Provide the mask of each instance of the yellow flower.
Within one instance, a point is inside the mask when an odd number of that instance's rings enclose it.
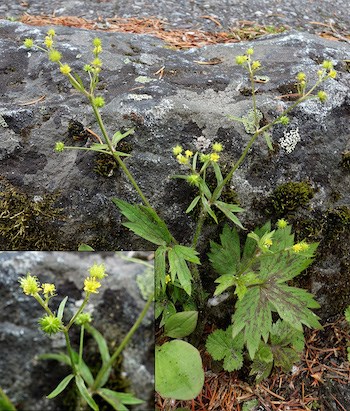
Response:
[[[219,158],[220,160],[220,155],[218,153],[214,152],[215,153],[211,153],[210,156],[210,160],[214,162],[218,162]]]
[[[336,79],[337,74],[336,70],[332,69],[331,69],[328,74],[329,77],[334,79],[335,77]]]
[[[64,149],[65,148],[65,144],[62,142],[56,142],[55,147],[55,151],[58,152],[62,152]]]
[[[181,164],[187,164],[189,163],[189,159],[188,158],[181,154],[180,154],[176,156],[177,161]]]
[[[100,53],[102,52],[102,47],[100,46],[96,46],[93,50],[93,52],[96,56]]]
[[[250,49],[247,49],[246,53],[247,55],[251,55],[254,54],[254,49],[252,48],[248,48]]]
[[[210,155],[208,154],[203,154],[203,152],[200,156],[200,161],[204,163],[210,160]]]
[[[103,263],[98,265],[99,264],[94,263],[90,268],[88,271],[89,271],[91,277],[94,277],[98,279],[102,279],[107,276],[106,272],[105,271],[105,266]]]
[[[56,50],[52,49],[53,50],[50,50],[48,54],[49,58],[49,60],[53,62],[57,62],[60,61],[62,56],[60,52]]]
[[[191,158],[193,156],[193,152],[189,150],[187,150],[185,151],[185,155],[187,158]]]
[[[236,63],[240,65],[244,64],[247,61],[248,57],[243,55],[238,55],[240,56],[236,56]]]
[[[87,277],[84,282],[84,291],[87,293],[98,293],[97,289],[100,287],[101,287],[101,283],[98,281],[97,281],[95,277]]]
[[[33,296],[37,294],[41,290],[38,279],[36,276],[32,276],[28,273],[26,277],[23,277],[19,279],[20,285],[26,295],[31,295]]]
[[[223,149],[223,147],[221,143],[215,142],[214,142],[212,146],[213,151],[217,152],[221,152]]]
[[[96,47],[101,46],[102,42],[101,43],[101,39],[96,37],[96,38],[93,39],[93,45]]]
[[[198,174],[192,174],[188,176],[187,175],[187,180],[190,185],[195,185],[196,187],[199,183],[200,177]]]
[[[56,291],[55,286],[54,284],[47,283],[43,283],[42,286],[43,290],[43,294],[48,296],[50,294],[52,296],[54,296]]]
[[[94,66],[97,66],[98,67],[102,65],[102,62],[97,56],[92,62],[91,64]]]
[[[307,80],[306,79],[306,74],[303,72],[299,72],[296,77],[299,82]]]
[[[65,74],[63,75],[68,75],[71,71],[71,67],[67,64],[63,64],[60,68],[61,73]]]
[[[52,37],[55,36],[55,30],[53,29],[49,29],[47,33],[47,35]]]
[[[178,145],[172,148],[172,150],[174,155],[177,156],[182,153],[183,149],[180,145]]]
[[[171,278],[169,274],[168,275],[167,274],[165,278],[165,282],[167,285],[170,281],[171,283]]]
[[[53,40],[52,37],[47,36],[46,38],[45,36],[44,44],[49,48],[51,48],[53,44]]]
[[[326,92],[325,92],[321,90],[322,91],[319,91],[317,95],[319,99],[322,103],[326,101],[327,100],[327,96]]]
[[[292,250],[296,253],[303,252],[301,251],[306,251],[309,247],[309,245],[304,241],[297,243],[296,244],[292,246]]]
[[[27,38],[23,41],[25,42],[23,43],[26,48],[30,48],[33,47],[34,43],[33,39]]]
[[[252,64],[252,70],[256,70],[261,67],[261,65],[260,61],[253,61]]]
[[[331,61],[327,60],[325,60],[324,62],[323,60],[322,67],[327,70],[331,70],[333,67],[333,63]]]
[[[263,245],[268,248],[273,244],[273,242],[271,238],[268,238],[265,240]]]

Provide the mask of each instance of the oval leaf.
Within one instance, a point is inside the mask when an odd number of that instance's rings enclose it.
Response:
[[[164,329],[165,335],[174,338],[182,338],[192,333],[196,327],[197,322],[198,318],[198,311],[183,311],[185,312],[180,312],[172,315],[166,320]]]
[[[189,343],[179,340],[175,340],[166,343],[161,346],[156,346],[155,357],[155,386],[156,390],[162,397],[183,400],[189,400],[195,398],[200,392],[204,383],[204,372],[202,366],[202,361],[198,350]]]

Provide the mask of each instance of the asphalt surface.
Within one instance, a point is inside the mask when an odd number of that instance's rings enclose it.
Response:
[[[348,0],[251,0],[247,1],[235,0],[187,0],[155,1],[139,0],[135,1],[127,0],[53,0],[46,2],[39,0],[5,0],[0,3],[0,18],[17,18],[25,13],[36,15],[40,14],[60,16],[76,16],[90,19],[118,17],[156,17],[164,20],[169,24],[169,28],[201,29],[208,31],[216,31],[227,30],[231,27],[235,27],[239,21],[245,20],[254,22],[264,25],[276,25],[311,32],[319,32],[324,26],[313,23],[332,24],[334,28],[342,32],[350,32],[350,9]]]

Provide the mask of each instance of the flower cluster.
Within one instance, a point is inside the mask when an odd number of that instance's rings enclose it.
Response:
[[[236,63],[240,65],[245,66],[251,74],[253,74],[261,68],[261,62],[257,60],[252,60],[251,56],[255,53],[253,48],[248,48],[245,54],[236,56]]]
[[[85,279],[84,284],[84,290],[88,296],[92,293],[98,293],[98,288],[102,287],[101,286],[100,280],[107,276],[104,264],[97,265],[96,262],[89,270],[89,272],[90,276]]]
[[[201,162],[204,163],[212,162],[216,163],[219,161],[220,157],[219,153],[223,150],[222,144],[215,141],[212,145],[212,152],[208,154],[200,153],[199,157]],[[184,150],[179,144],[172,149],[174,155],[179,163],[183,165],[190,165],[190,160],[194,154],[191,150]],[[197,157],[199,155],[196,153]]]

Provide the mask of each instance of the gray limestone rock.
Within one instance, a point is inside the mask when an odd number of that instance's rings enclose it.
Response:
[[[313,83],[322,60],[331,59],[338,73],[337,77],[326,82],[324,88],[330,98],[323,104],[311,99],[291,112],[291,124],[286,128],[275,126],[272,135],[274,151],[269,152],[263,138],[255,143],[248,156],[231,181],[231,187],[245,211],[240,217],[245,226],[250,229],[270,218],[273,222],[283,215],[293,223],[301,239],[321,242],[316,262],[303,282],[315,293],[323,308],[321,314],[325,318],[340,313],[350,300],[349,269],[349,235],[350,173],[343,156],[349,151],[349,71],[347,63],[350,47],[345,43],[328,41],[310,34],[291,32],[259,39],[252,42],[211,46],[183,51],[170,50],[162,41],[149,36],[88,31],[57,26],[57,46],[63,54],[63,60],[80,73],[84,64],[91,60],[91,41],[97,34],[102,40],[104,51],[101,56],[104,62],[99,92],[107,102],[101,112],[109,133],[135,127],[135,133],[127,139],[132,149],[131,156],[125,161],[151,203],[168,224],[174,236],[183,242],[190,241],[195,220],[184,212],[194,197],[194,190],[183,181],[169,178],[182,170],[171,154],[172,147],[179,143],[192,150],[208,147],[213,140],[224,144],[223,161],[230,165],[237,160],[250,137],[245,131],[243,125],[229,120],[228,115],[244,116],[251,106],[249,83],[245,71],[235,63],[235,57],[252,45],[263,66],[262,75],[268,76],[269,81],[257,83],[257,104],[265,122],[273,120],[290,102],[281,96],[295,92],[295,75],[302,70]],[[1,144],[1,176],[33,198],[48,193],[58,193],[57,207],[61,207],[64,220],[54,222],[54,248],[75,250],[81,242],[89,243],[97,249],[154,249],[153,245],[138,239],[121,225],[122,219],[111,200],[115,196],[135,204],[141,201],[125,177],[118,168],[108,177],[95,173],[97,154],[78,151],[55,153],[53,148],[56,141],[79,145],[88,144],[92,141],[72,141],[69,131],[69,122],[76,121],[96,132],[98,128],[87,102],[75,91],[43,52],[25,49],[21,44],[26,37],[43,40],[47,27],[35,28],[16,23],[0,22],[0,81],[3,98],[0,108],[8,128],[4,128],[5,139]],[[290,182],[308,182],[315,194],[305,206],[297,202],[292,211],[286,212],[271,207],[271,197],[280,186]],[[206,238],[217,238],[220,228],[208,223],[204,230]],[[38,103],[22,106],[42,96],[46,97]],[[11,244],[2,239],[2,248],[11,248]],[[203,64],[213,59],[222,63],[213,65]],[[158,73],[163,66],[163,77]]]
[[[29,273],[38,276],[41,282],[55,283],[58,296],[53,298],[50,306],[53,310],[67,294],[69,298],[66,307],[69,319],[83,299],[82,287],[88,268],[95,263],[104,263],[109,277],[105,278],[98,294],[93,294],[86,309],[92,314],[93,324],[104,336],[108,342],[111,350],[118,345],[131,327],[145,304],[137,284],[137,277],[145,274],[144,265],[123,261],[117,253],[40,252],[0,252],[0,360],[1,378],[0,385],[19,410],[30,411],[50,411],[75,410],[74,405],[76,396],[71,388],[52,400],[45,398],[71,370],[54,360],[38,360],[37,355],[52,352],[66,352],[64,336],[59,334],[50,337],[39,330],[38,319],[45,313],[33,297],[24,295],[17,279]],[[153,310],[151,309],[147,314],[142,324],[123,353],[121,373],[123,377],[122,383],[137,396],[147,402],[141,406],[135,406],[134,410],[144,411],[153,409],[154,367],[154,335]],[[97,367],[100,359],[97,347],[87,332],[85,339],[84,359],[91,367]],[[72,327],[70,334],[73,348],[77,350],[79,345],[79,330]],[[114,376],[114,383],[118,382],[118,377]]]

